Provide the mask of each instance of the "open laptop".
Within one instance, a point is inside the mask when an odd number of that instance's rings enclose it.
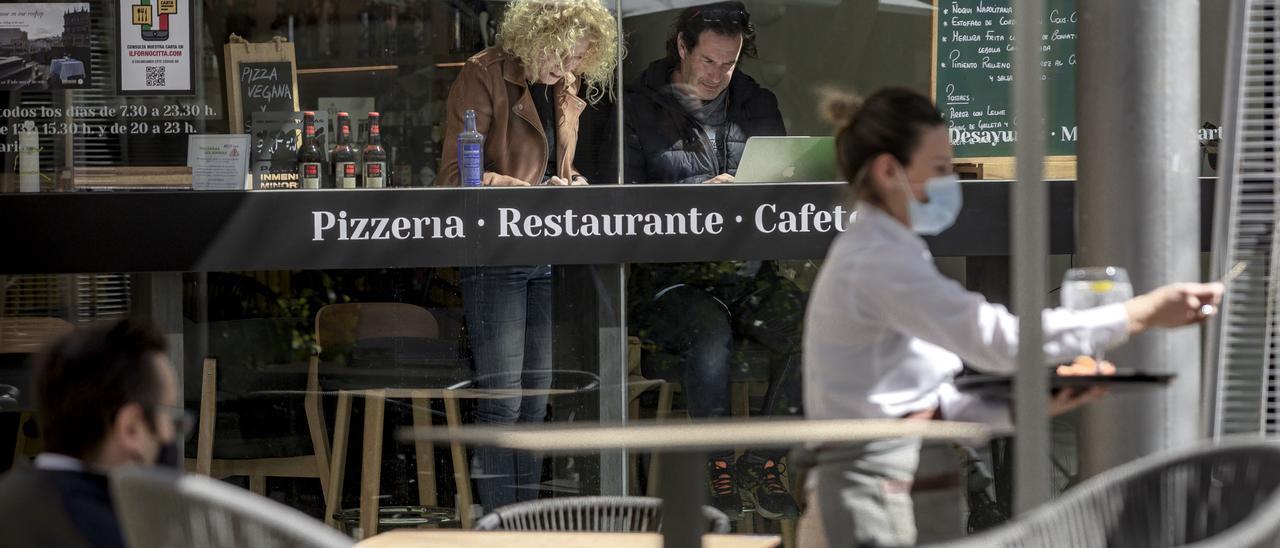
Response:
[[[840,181],[835,155],[834,136],[776,136],[772,137],[752,137],[748,139],[735,178],[735,183],[823,182]]]

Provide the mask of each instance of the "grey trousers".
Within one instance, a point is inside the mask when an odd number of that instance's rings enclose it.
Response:
[[[958,457],[949,445],[932,445],[923,447],[917,438],[878,441],[852,448],[824,452],[820,464],[810,471],[806,484],[808,505],[798,527],[798,544],[803,548],[886,547],[908,546],[957,538],[963,535],[962,507],[963,497],[958,480],[955,487],[912,493],[911,488],[917,477],[937,477],[954,473],[959,480],[960,466]]]

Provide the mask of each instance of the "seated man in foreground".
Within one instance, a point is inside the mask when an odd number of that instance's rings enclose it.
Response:
[[[37,456],[32,467],[20,462],[0,479],[0,547],[121,547],[126,546],[111,502],[107,474],[115,468],[133,465],[177,467],[184,412],[178,405],[178,388],[163,336],[149,325],[127,319],[81,329],[63,337],[37,359],[34,378],[34,398],[45,451]]]

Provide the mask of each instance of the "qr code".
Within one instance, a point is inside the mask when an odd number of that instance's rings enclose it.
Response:
[[[146,77],[146,87],[165,87],[165,66],[150,66],[152,67],[146,67],[145,79]]]

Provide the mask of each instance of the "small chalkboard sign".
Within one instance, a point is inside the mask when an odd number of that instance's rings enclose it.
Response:
[[[270,112],[292,112],[296,110],[296,102],[292,83],[293,75],[292,65],[287,62],[243,62],[238,66],[241,109],[251,117],[253,113]]]
[[[299,189],[297,151],[300,145],[303,113],[299,112],[283,112],[268,111],[250,113],[250,159],[254,189]],[[317,141],[322,151],[327,151],[328,124],[328,112],[316,110]]]
[[[936,104],[947,120],[955,157],[959,160],[983,165],[986,178],[1011,178],[1017,130],[1012,103],[1013,53],[1018,45],[1014,38],[1015,0],[934,0],[935,6],[932,57],[933,93]],[[1075,107],[1077,0],[1046,0],[1043,36],[1037,45],[1043,56],[1042,67],[1047,94],[1045,117],[1046,174],[1051,177],[1069,177],[1074,175],[1076,135]]]
[[[278,37],[272,43],[249,43],[233,34],[229,43],[224,46],[226,89],[230,128],[233,133],[249,133],[252,112],[279,112],[290,113],[300,110],[299,104],[294,45]]]

